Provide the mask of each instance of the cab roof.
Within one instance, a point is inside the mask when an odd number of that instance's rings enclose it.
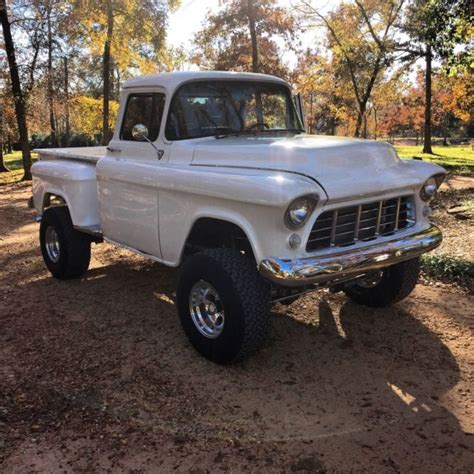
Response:
[[[194,80],[230,80],[228,79],[238,80],[269,81],[279,83],[288,86],[288,83],[282,79],[275,76],[255,73],[222,71],[179,71],[175,72],[169,72],[143,76],[132,79],[125,82],[123,88],[125,89],[147,87],[162,87],[171,92],[173,91],[183,83]]]

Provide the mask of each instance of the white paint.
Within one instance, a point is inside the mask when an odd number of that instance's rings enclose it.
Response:
[[[195,222],[201,218],[215,218],[235,223],[246,233],[258,262],[269,256],[292,259],[307,256],[305,244],[315,220],[322,212],[337,207],[405,195],[415,195],[417,225],[399,233],[400,237],[427,228],[430,222],[421,214],[424,204],[417,194],[421,186],[431,175],[444,171],[439,166],[420,161],[400,160],[392,146],[383,142],[335,137],[302,135],[288,136],[247,136],[218,139],[213,137],[169,142],[163,136],[171,95],[181,83],[197,79],[233,78],[285,82],[270,76],[236,73],[209,72],[154,75],[126,82],[116,123],[121,123],[127,95],[134,92],[157,91],[166,94],[166,103],[160,132],[154,145],[165,152],[163,158],[158,161],[156,152],[149,143],[119,140],[118,125],[108,149],[101,147],[39,150],[40,161],[33,166],[33,190],[37,213],[42,214],[45,193],[57,194],[65,199],[76,226],[100,225],[106,239],[132,249],[171,266],[179,265],[185,241]],[[283,216],[292,199],[307,194],[317,194],[321,198],[308,223],[297,233],[303,242],[296,250],[289,247],[288,238],[294,232],[285,226]],[[327,255],[341,250],[333,247],[319,252]],[[357,247],[362,248],[372,242],[358,242]],[[394,237],[378,238],[381,243]]]
[[[69,208],[74,225],[86,227],[99,224],[100,220],[98,212],[97,187],[95,172],[95,165],[78,161],[68,161],[63,160],[54,160],[38,161],[32,165],[34,205],[38,214],[42,215],[44,208],[46,195],[51,194],[63,198]]]

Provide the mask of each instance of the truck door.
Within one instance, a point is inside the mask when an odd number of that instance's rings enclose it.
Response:
[[[103,234],[107,239],[162,259],[159,241],[159,212],[158,208],[159,196],[157,182],[154,178],[168,158],[168,146],[162,140],[160,136],[166,94],[157,92],[155,88],[153,92],[131,92],[122,99],[121,110],[117,127],[108,148],[107,156],[98,163],[97,170],[100,214]],[[146,140],[135,133],[138,128],[146,134]]]

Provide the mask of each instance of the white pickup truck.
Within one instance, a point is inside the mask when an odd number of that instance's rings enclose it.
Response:
[[[392,146],[384,142],[305,134],[301,108],[286,81],[267,75],[224,72],[181,72],[154,75],[131,80],[124,86],[115,133],[107,147],[38,150],[40,160],[33,165],[33,200],[40,225],[40,244],[46,266],[55,277],[63,279],[79,277],[89,268],[91,242],[109,241],[169,266],[180,267],[176,298],[181,324],[194,347],[204,356],[218,363],[230,363],[251,353],[260,346],[269,327],[271,303],[292,300],[302,292],[324,286],[343,291],[357,303],[375,307],[392,304],[409,295],[418,280],[419,255],[441,244],[441,231],[429,222],[430,201],[446,175],[441,167],[421,161],[400,159]]]

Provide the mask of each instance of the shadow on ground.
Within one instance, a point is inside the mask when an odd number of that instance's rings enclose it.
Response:
[[[37,438],[53,450],[58,450],[72,462],[72,468],[87,468],[73,443],[82,438],[94,441],[89,455],[93,466],[109,467],[120,459],[129,458],[123,466],[148,465],[144,458],[134,463],[132,453],[148,452],[151,465],[156,465],[156,440],[186,450],[197,444],[224,446],[235,442],[257,452],[260,443],[281,447],[269,465],[254,453],[249,466],[285,465],[298,467],[297,454],[286,456],[288,446],[297,445],[299,454],[318,446],[317,469],[325,464],[333,468],[365,468],[372,457],[379,467],[396,470],[416,467],[417,463],[458,467],[466,464],[469,452],[466,437],[457,420],[442,403],[443,396],[459,382],[459,368],[450,350],[403,304],[389,309],[373,310],[357,306],[336,295],[308,296],[287,308],[277,305],[273,314],[273,331],[263,350],[249,360],[231,367],[220,367],[200,357],[188,343],[180,327],[173,300],[175,271],[137,258],[125,259],[91,269],[82,280],[64,282],[51,279],[40,267],[37,252],[24,253],[36,271],[30,280],[10,289],[2,304],[0,339],[4,373],[0,380],[1,393],[0,430],[4,436],[4,460],[8,469],[18,457],[18,445]],[[224,449],[223,459],[210,458],[214,467],[233,464]],[[338,451],[347,449],[346,457],[338,462]],[[75,455],[68,454],[61,446],[69,447]],[[424,459],[415,462],[418,451]]]

